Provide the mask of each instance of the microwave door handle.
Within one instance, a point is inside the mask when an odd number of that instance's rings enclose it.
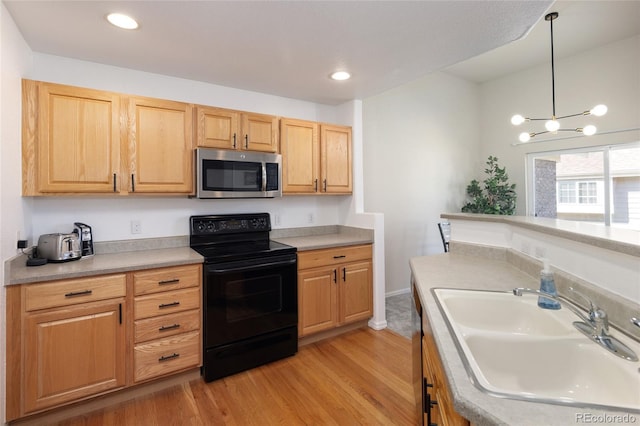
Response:
[[[266,167],[266,163],[262,163],[262,192],[266,192],[267,188],[267,178]]]

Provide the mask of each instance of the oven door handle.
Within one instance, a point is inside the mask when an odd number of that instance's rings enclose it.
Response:
[[[279,260],[271,262],[267,262],[261,261],[257,263],[254,263],[242,265],[236,265],[229,267],[227,267],[223,264],[217,266],[215,265],[210,265],[208,268],[208,272],[216,273],[221,274],[240,271],[249,271],[261,269],[268,267],[288,266],[296,263],[297,259],[295,257],[289,260]]]

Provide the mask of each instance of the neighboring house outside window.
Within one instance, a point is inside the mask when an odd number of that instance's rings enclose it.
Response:
[[[535,216],[581,221],[597,222],[612,225],[640,229],[640,143],[528,154],[528,169],[530,186],[528,192],[528,211]]]

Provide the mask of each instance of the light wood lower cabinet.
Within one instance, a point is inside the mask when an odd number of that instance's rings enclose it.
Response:
[[[200,336],[201,300],[201,278],[200,269],[189,267],[185,268],[167,268],[133,273],[134,287],[134,326],[135,330],[134,365],[134,382],[141,382],[188,368],[201,365],[201,340]]]
[[[25,346],[25,412],[31,412],[125,386],[125,328],[121,320],[121,313],[125,299],[116,299],[101,303],[92,303],[28,315],[25,322],[26,333]]]
[[[469,421],[456,412],[453,405],[453,400],[450,393],[446,379],[446,374],[443,367],[426,313],[422,313],[422,342],[423,400],[426,406],[424,408],[424,425],[469,426]]]
[[[7,286],[7,394],[6,415],[8,421],[131,386],[141,382],[201,366],[201,304],[200,291],[203,266],[196,264],[124,273],[12,286]]]
[[[362,245],[298,252],[298,259],[299,337],[301,337],[358,321],[370,318],[373,313],[372,276],[372,250],[371,245]]]

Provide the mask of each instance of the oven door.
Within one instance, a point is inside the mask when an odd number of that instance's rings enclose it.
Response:
[[[297,263],[295,253],[266,258],[245,260],[218,264],[214,263],[205,264],[204,283],[204,341],[205,349],[297,325]]]

